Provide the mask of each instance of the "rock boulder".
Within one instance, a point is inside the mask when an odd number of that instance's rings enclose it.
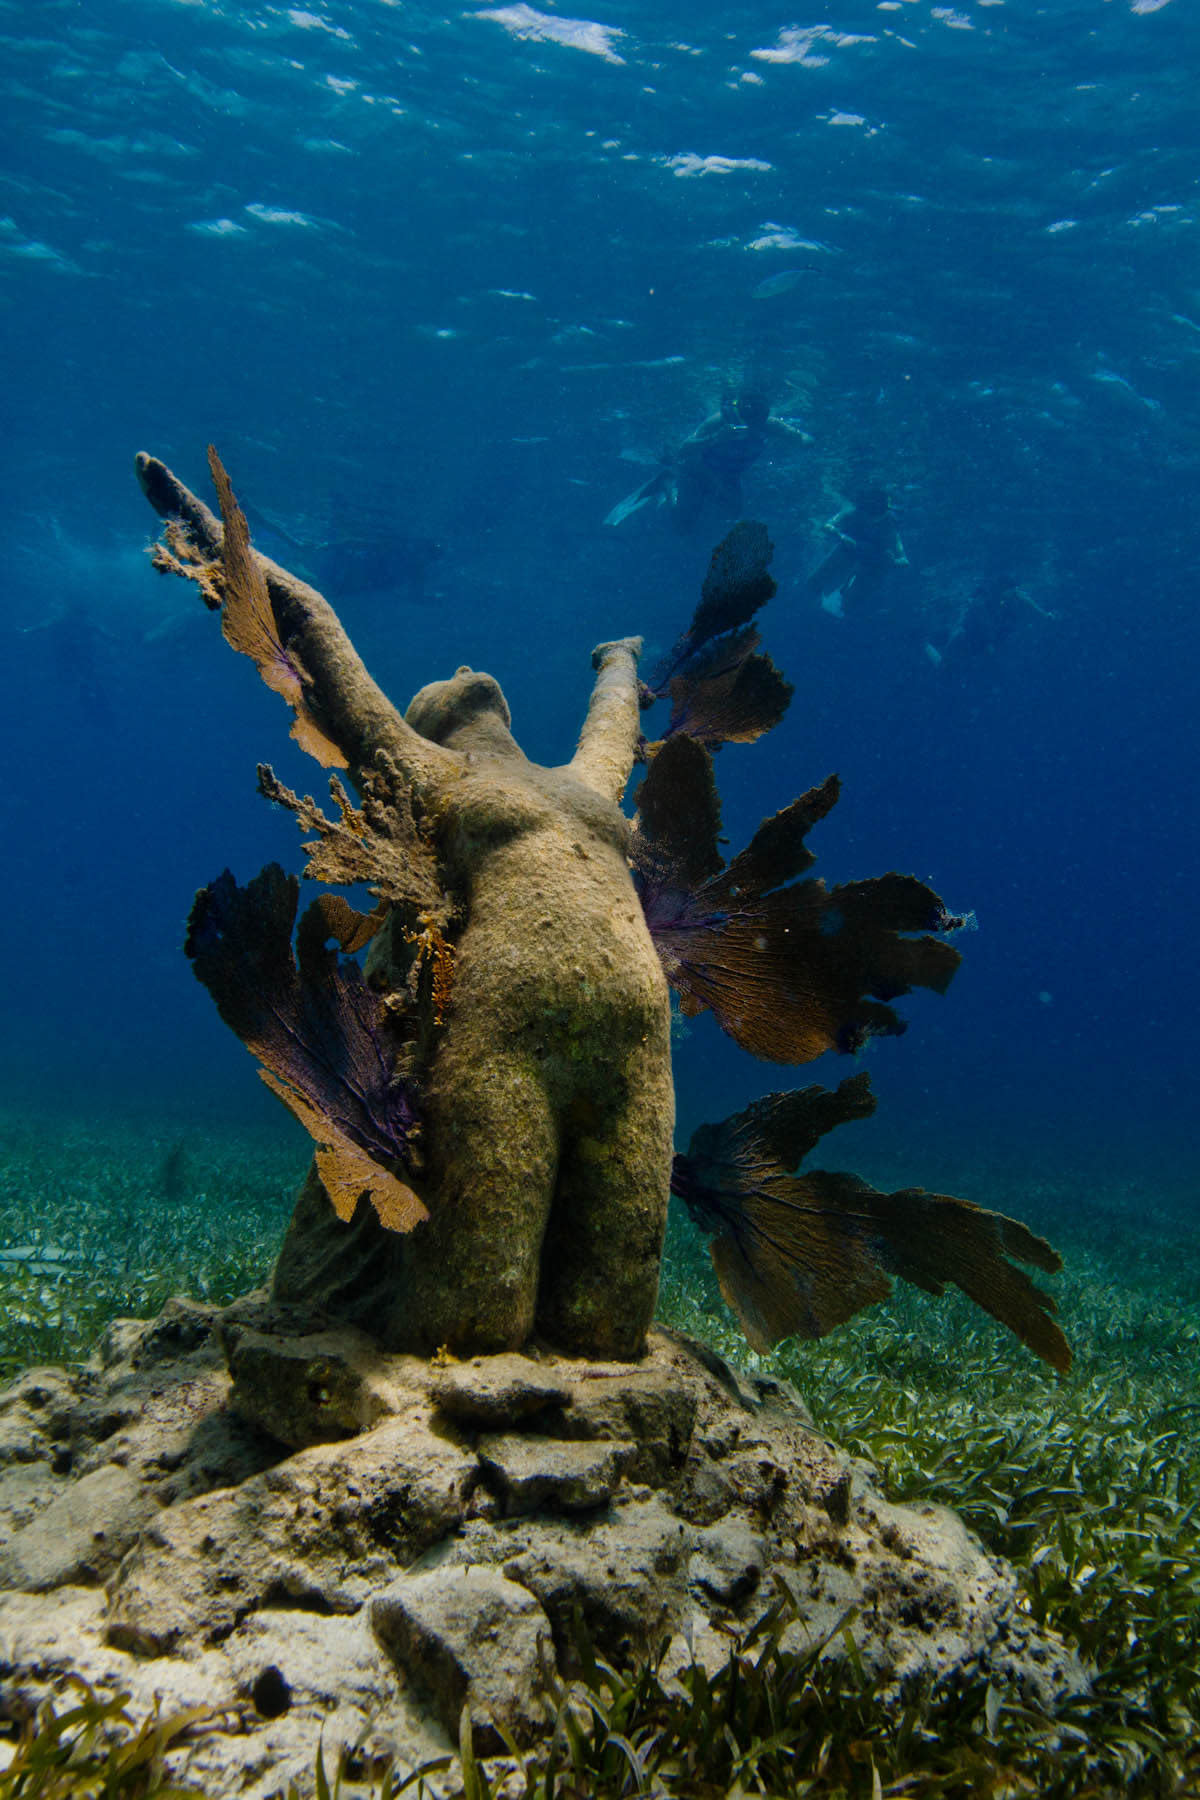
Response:
[[[317,1745],[364,1776],[392,1762],[400,1773],[453,1752],[466,1706],[479,1755],[497,1755],[505,1734],[525,1746],[549,1726],[547,1677],[571,1679],[583,1639],[616,1662],[664,1652],[671,1668],[695,1655],[713,1667],[783,1591],[795,1613],[784,1642],[821,1640],[853,1606],[858,1654],[885,1686],[919,1675],[938,1682],[978,1673],[1042,1706],[1087,1682],[1081,1667],[1018,1609],[1015,1579],[944,1509],[894,1506],[877,1493],[870,1470],[821,1438],[786,1384],[736,1374],[704,1347],[660,1329],[637,1364],[559,1357],[542,1348],[460,1361],[385,1354],[360,1333],[252,1295],[224,1311],[175,1300],[154,1322],[118,1321],[85,1369],[29,1371],[0,1394],[0,1703],[18,1719],[71,1670],[140,1707],[212,1706],[213,1723],[184,1753],[181,1771],[213,1799],[274,1800],[293,1782],[311,1794]]]

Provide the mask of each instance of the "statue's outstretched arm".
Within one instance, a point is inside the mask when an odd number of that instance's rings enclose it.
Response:
[[[242,542],[227,553],[225,524],[159,460],[141,452],[135,461],[139,481],[154,510],[176,528],[176,541],[202,565],[223,560],[227,607],[229,586],[238,582],[239,555],[252,583],[262,578],[284,666],[277,680],[269,647],[263,654],[254,642],[239,641],[226,625],[226,637],[253,656],[267,683],[284,694],[297,711],[297,739],[324,763],[343,762],[354,777],[371,765],[380,750],[393,760],[408,779],[422,786],[454,771],[461,761],[454,752],[419,737],[371,678],[329,603],[315,589],[252,548],[220,462],[210,458],[226,515],[233,508]],[[186,563],[166,555],[164,564],[190,574]],[[203,580],[202,590],[211,605],[220,603]]]
[[[615,803],[620,802],[632,769],[640,732],[640,712],[637,662],[642,646],[641,637],[631,637],[596,646],[591,660],[598,673],[576,752],[569,766],[571,773]]]

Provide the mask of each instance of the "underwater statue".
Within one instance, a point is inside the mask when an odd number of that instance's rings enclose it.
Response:
[[[311,830],[306,875],[332,885],[366,884],[378,904],[367,914],[326,893],[296,922],[298,882],[274,865],[241,889],[227,873],[197,894],[185,948],[225,1019],[260,1060],[262,1076],[311,1133],[318,1148],[273,1275],[273,1294],[364,1328],[391,1349],[462,1354],[516,1348],[535,1335],[567,1353],[630,1359],[640,1355],[653,1313],[670,1193],[710,1235],[720,1287],[756,1348],[792,1333],[815,1337],[889,1291],[894,1274],[936,1292],[953,1281],[1059,1369],[1070,1361],[1050,1300],[1008,1258],[1056,1269],[1056,1254],[1022,1225],[961,1200],[913,1189],[883,1195],[851,1175],[792,1172],[830,1127],[873,1110],[866,1077],[772,1095],[673,1153],[669,986],[757,1057],[794,1064],[904,1029],[889,1002],[918,985],[944,990],[960,959],[946,937],[958,925],[925,883],[896,874],[828,889],[810,877],[806,835],[838,799],[833,777],[764,822],[744,850],[725,863],[711,750],[762,736],[782,715],[793,691],[759,648],[753,615],[774,590],[766,530],[743,523],[718,547],[691,627],[647,681],[638,681],[639,638],[624,638],[593,651],[596,681],[574,758],[558,769],[532,764],[518,747],[500,685],[470,668],[422,688],[402,716],[372,681],[323,596],[254,550],[224,469],[210,451],[220,519],[153,457],[137,459],[143,491],[167,524],[156,565],[195,581],[231,643],[292,706],[296,741],[327,767],[346,769],[359,804],[331,777],[336,819],[259,767],[260,790]],[[645,742],[639,716],[661,698],[672,706],[662,738]],[[647,764],[633,821],[619,807],[636,760]]]

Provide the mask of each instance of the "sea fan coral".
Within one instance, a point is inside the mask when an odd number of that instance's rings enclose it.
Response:
[[[960,960],[957,950],[933,933],[944,928],[948,914],[936,893],[914,877],[895,874],[827,889],[822,880],[795,881],[815,860],[804,838],[839,798],[837,777],[831,777],[764,822],[744,850],[726,865],[718,847],[720,812],[709,754],[702,744],[682,734],[659,748],[640,791],[633,858],[647,921],[667,974],[689,1016],[710,1007],[724,1029],[745,1049],[766,1060],[801,1064],[830,1049],[853,1052],[871,1035],[900,1033],[905,1024],[887,1003],[918,985],[944,992]]]
[[[261,1063],[260,1076],[315,1139],[318,1170],[338,1217],[349,1219],[365,1192],[385,1226],[406,1231],[429,1214],[401,1174],[412,1158],[416,1118],[410,1095],[396,1079],[394,1030],[385,1003],[366,985],[359,966],[326,942],[335,926],[363,917],[346,906],[332,908],[324,900],[308,910],[297,934],[297,956],[291,952],[299,889],[298,881],[273,863],[242,888],[228,871],[196,895],[184,948],[223,1018]]]
[[[882,1193],[854,1175],[819,1171],[790,1174],[831,1127],[870,1115],[875,1105],[866,1073],[831,1090],[816,1086],[763,1098],[738,1115],[695,1131],[685,1155],[676,1155],[671,1186],[701,1229],[714,1235],[710,1250],[723,1295],[755,1348],[764,1352],[784,1336],[820,1337],[865,1307],[888,1296],[894,1275],[939,1295],[952,1282],[1061,1373],[1070,1368],[1071,1350],[1053,1318],[1054,1303],[1010,1258],[1053,1273],[1062,1266],[1051,1246],[1019,1222],[954,1197],[913,1189]]]
[[[769,571],[773,548],[763,525],[744,520],[735,527],[713,553],[699,604],[688,629],[646,681],[644,699],[647,705],[668,696],[673,708],[663,736],[669,737],[681,732],[714,748],[726,742],[752,742],[781,720],[795,691],[767,656],[758,652],[759,632],[750,622],[757,610],[777,591]]]

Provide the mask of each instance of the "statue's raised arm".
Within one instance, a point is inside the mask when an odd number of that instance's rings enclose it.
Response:
[[[614,803],[620,803],[633,766],[639,735],[640,708],[637,663],[642,647],[642,637],[628,637],[596,646],[591,657],[597,676],[577,748],[569,768],[572,774]]]
[[[452,771],[458,760],[453,752],[431,743],[412,730],[370,676],[331,607],[318,591],[252,547],[246,522],[216,451],[209,449],[209,463],[221,508],[220,519],[157,458],[140,452],[136,460],[137,477],[147,498],[166,524],[164,542],[155,548],[156,567],[195,580],[207,605],[221,612],[223,633],[232,646],[253,658],[265,682],[287,700],[296,714],[293,736],[325,766],[347,767],[355,784],[383,750],[418,788]]]

